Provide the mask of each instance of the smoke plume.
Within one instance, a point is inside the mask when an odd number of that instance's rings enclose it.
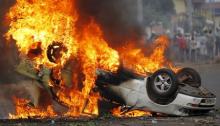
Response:
[[[137,1],[135,0],[77,0],[77,8],[80,16],[78,21],[79,27],[88,21],[89,18],[93,18],[101,27],[102,31],[103,29],[105,39],[106,39],[111,47],[117,47],[121,46],[126,42],[130,40],[136,40],[140,39],[140,35],[142,34],[142,29],[140,24],[138,23],[137,18]]]

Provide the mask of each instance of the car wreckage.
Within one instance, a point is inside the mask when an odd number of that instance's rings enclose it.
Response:
[[[154,112],[162,113],[170,115],[183,116],[202,114],[206,113],[213,109],[216,102],[216,96],[206,89],[201,86],[201,79],[198,73],[194,69],[190,68],[183,68],[176,73],[169,69],[163,68],[147,76],[141,76],[134,73],[128,70],[124,69],[119,70],[116,74],[101,70],[97,70],[98,79],[97,77],[97,84],[100,88],[103,95],[110,99],[114,100],[124,105],[124,109],[132,110],[133,109],[144,110]]]
[[[179,70],[175,73],[170,69],[164,68],[160,69],[153,73],[149,73],[145,76],[140,75],[123,67],[123,64],[115,73],[99,69],[96,70],[97,77],[96,82],[96,87],[102,96],[111,101],[114,101],[120,104],[125,109],[128,111],[137,109],[140,110],[179,116],[184,116],[200,114],[210,112],[208,111],[213,110],[216,102],[216,96],[201,85],[201,78],[199,74],[194,69],[190,68],[183,68]],[[50,76],[52,72],[48,69],[43,67],[38,71],[34,71],[30,63],[23,60],[25,63],[20,63],[17,68],[17,72],[30,78],[36,79],[38,83],[48,83],[51,79],[54,83],[58,83],[60,81]],[[57,58],[61,47],[60,45],[55,44],[48,47],[48,58],[52,61],[50,62],[55,62]],[[44,86],[48,84],[44,84],[43,87],[46,88],[52,97],[52,99],[58,102],[61,102],[56,95],[56,92],[50,87]],[[71,71],[65,70],[61,73],[65,75],[64,79],[65,78],[71,78]],[[37,104],[38,100],[34,100],[33,104]]]

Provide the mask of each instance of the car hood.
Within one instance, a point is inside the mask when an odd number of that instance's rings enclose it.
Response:
[[[178,93],[182,93],[183,94],[192,96],[202,98],[215,98],[216,96],[207,89],[203,87],[202,86],[198,88],[190,86],[191,85],[185,84],[180,84],[179,87]]]

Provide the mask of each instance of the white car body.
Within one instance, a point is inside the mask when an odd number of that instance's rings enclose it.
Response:
[[[209,98],[192,96],[181,93],[177,93],[176,97],[175,98],[171,103],[164,105],[158,104],[151,100],[148,95],[147,90],[146,91],[148,77],[147,77],[142,80],[140,79],[133,79],[123,82],[119,85],[112,85],[108,84],[108,88],[118,96],[124,100],[126,105],[131,107],[132,105],[133,109],[137,109],[155,112],[168,114],[171,115],[183,116],[187,116],[190,114],[185,110],[209,110],[207,111],[214,109],[214,106],[216,102],[216,98],[214,97]]]

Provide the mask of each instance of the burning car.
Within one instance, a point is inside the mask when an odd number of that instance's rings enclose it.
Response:
[[[201,86],[201,78],[199,74],[194,69],[190,68],[183,68],[176,73],[170,69],[164,68],[160,69],[153,73],[147,73],[144,75],[136,73],[136,72],[123,67],[123,63],[121,63],[121,66],[119,66],[118,70],[113,72],[102,69],[96,69],[96,77],[95,84],[98,88],[100,93],[106,98],[112,101],[115,101],[123,106],[123,111],[142,110],[148,112],[154,112],[180,116],[185,116],[192,115],[200,113],[206,113],[213,109],[216,102],[216,96],[206,89]],[[59,95],[59,91],[62,90],[62,83],[66,85],[71,85],[73,79],[71,75],[73,74],[72,67],[73,63],[68,64],[67,66],[62,69],[54,67],[50,69],[42,65],[39,66],[39,68],[35,68],[31,62],[30,64],[30,58],[36,57],[42,53],[39,44],[34,48],[29,50],[28,56],[29,60],[27,61],[21,62],[17,68],[17,72],[26,76],[30,78],[35,79],[37,84],[46,89],[53,100],[69,108],[73,106],[68,106],[67,102],[62,100]],[[50,45],[49,45],[46,51],[48,60],[52,63],[60,63],[63,55],[68,49],[59,42],[54,42]],[[33,104],[36,108],[38,105],[39,96],[33,95]],[[47,85],[49,81],[52,85]],[[64,87],[68,90],[68,86]],[[95,93],[93,90],[89,91]],[[86,102],[85,107],[86,109],[87,104]],[[84,112],[84,106],[83,109]]]
[[[176,73],[169,69],[164,68],[156,71],[148,76],[142,76],[135,74],[128,70],[122,69],[116,73],[112,73],[105,71],[101,70],[97,70],[98,77],[96,83],[100,88],[103,95],[112,100],[124,105],[123,109],[132,110],[138,109],[139,110],[144,110],[154,112],[163,113],[171,115],[184,116],[206,113],[213,109],[216,102],[216,96],[209,91],[201,86],[201,79],[198,73],[194,69],[188,68],[183,68]]]
[[[16,68],[16,71],[26,77],[26,83],[30,85],[38,85],[36,89],[38,93],[30,92],[33,94],[33,104],[30,108],[27,104],[30,100],[19,98],[14,99],[15,107],[15,114],[10,114],[9,118],[52,117],[59,115],[66,117],[73,117],[99,115],[99,101],[103,98],[99,95],[105,96],[109,100],[117,101],[129,109],[127,110],[138,109],[175,115],[187,116],[190,110],[197,110],[208,111],[214,108],[215,100],[215,96],[207,90],[201,87],[201,80],[198,74],[193,70],[183,69],[177,74],[167,69],[159,69],[165,67],[173,68],[172,63],[166,59],[166,51],[169,46],[170,38],[163,34],[157,38],[149,47],[145,47],[146,51],[136,45],[140,39],[129,39],[123,40],[125,44],[116,48],[112,48],[106,39],[101,25],[92,17],[85,21],[78,8],[78,4],[76,0],[64,0],[60,1],[48,0],[31,1],[21,0],[17,0],[6,15],[9,26],[9,28],[5,36],[9,42],[15,42],[21,60],[19,64]],[[41,98],[45,99],[44,93],[39,93],[43,89],[56,101],[67,106],[68,109],[64,112],[56,112],[53,105],[52,101],[45,105],[39,106],[38,100]],[[133,73],[119,67],[122,60],[125,69],[131,69]],[[146,72],[155,72],[152,74],[146,74]],[[99,90],[94,90],[97,86]]]

